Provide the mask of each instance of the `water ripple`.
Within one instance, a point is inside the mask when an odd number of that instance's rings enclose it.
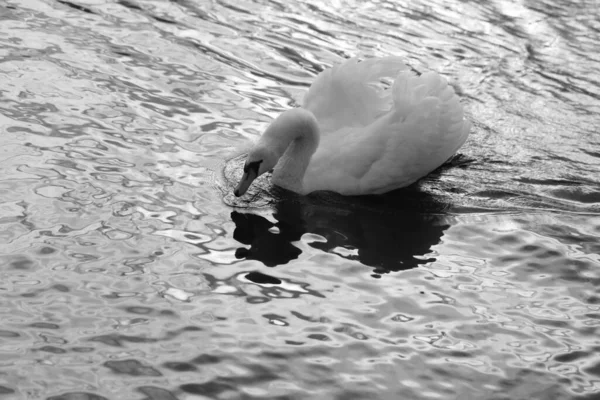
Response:
[[[0,394],[8,398],[86,399],[183,398],[247,399],[364,398],[593,399],[599,395],[600,250],[598,121],[600,83],[596,75],[600,40],[595,1],[418,1],[405,4],[383,0],[299,1],[137,1],[27,0],[0,4],[0,130],[0,261]],[[415,71],[438,70],[453,83],[475,128],[461,155],[416,185],[386,196],[346,198],[326,192],[304,197],[276,188],[264,176],[243,200],[232,196],[246,148],[282,110],[298,105],[315,75],[346,57],[402,55]]]

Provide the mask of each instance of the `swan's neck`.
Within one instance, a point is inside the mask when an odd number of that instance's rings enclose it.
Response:
[[[274,170],[272,178],[273,183],[284,188],[300,193],[304,193],[304,176],[316,147],[311,136],[300,136],[292,141],[283,155],[280,159]]]
[[[279,150],[281,155],[272,175],[272,183],[282,187],[303,194],[305,193],[304,176],[311,159],[319,144],[319,130],[317,121],[312,112],[298,108],[285,112],[273,122],[263,136],[272,136],[274,140],[274,147]]]

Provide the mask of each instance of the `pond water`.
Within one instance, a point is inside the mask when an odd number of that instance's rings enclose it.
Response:
[[[597,0],[368,1],[166,0],[10,0],[0,3],[0,399],[597,399],[600,395],[600,78],[600,12]],[[438,171],[412,187],[381,197],[345,198],[324,193],[303,197],[278,190],[264,180],[243,200],[231,194],[243,151],[281,111],[297,105],[318,72],[351,56],[381,56],[400,55],[417,71],[438,70],[454,85],[474,126],[458,163]]]

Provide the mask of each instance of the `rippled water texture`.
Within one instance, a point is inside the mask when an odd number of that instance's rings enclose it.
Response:
[[[570,399],[600,398],[600,97],[600,6],[596,0],[369,1],[161,0],[9,0],[0,3],[0,398],[7,399]],[[298,104],[317,72],[349,56],[401,55],[417,71],[436,70],[449,77],[475,126],[457,161],[410,188],[382,197],[346,199],[326,194],[301,197],[275,189],[265,180],[243,201],[230,194],[242,153],[278,113]]]

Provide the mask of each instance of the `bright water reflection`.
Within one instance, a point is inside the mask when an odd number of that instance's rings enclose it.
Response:
[[[0,384],[2,398],[103,399],[572,399],[593,399],[600,395],[600,212],[599,80],[600,28],[596,1],[432,1],[401,4],[390,1],[264,1],[10,0],[0,5]],[[316,73],[347,56],[401,54],[416,70],[438,69],[454,83],[476,128],[462,151],[466,163],[441,170],[416,186],[384,197],[346,199],[326,194],[301,197],[272,188],[265,179],[246,199],[235,199],[230,192],[240,159],[224,162],[240,154],[276,114],[298,103]]]

